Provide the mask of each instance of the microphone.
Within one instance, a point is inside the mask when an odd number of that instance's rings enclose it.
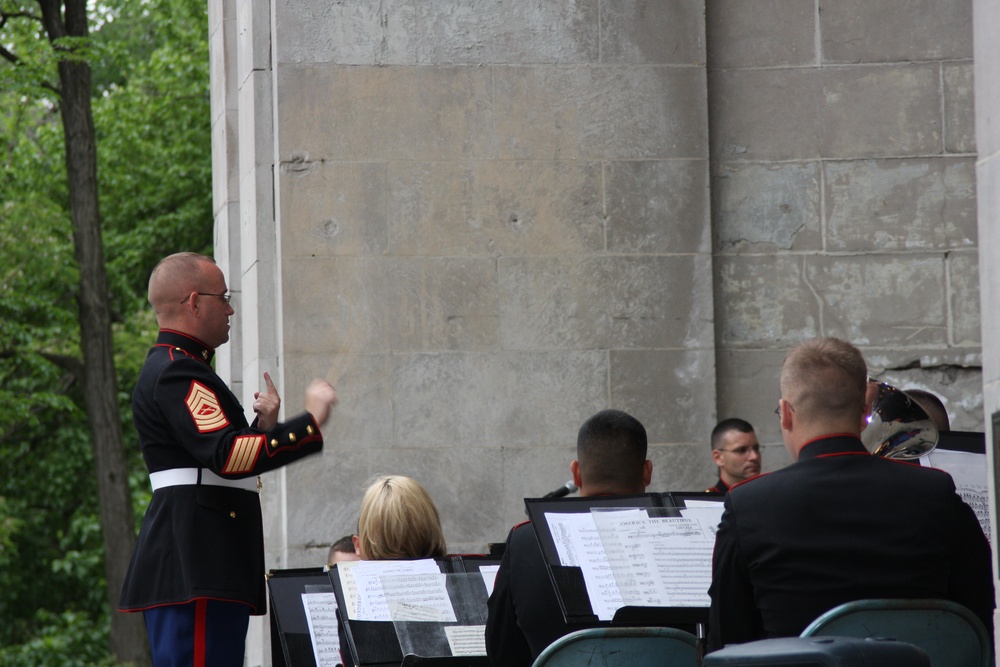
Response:
[[[553,491],[544,495],[543,498],[546,499],[560,498],[577,491],[578,487],[570,480],[564,484],[564,485]]]

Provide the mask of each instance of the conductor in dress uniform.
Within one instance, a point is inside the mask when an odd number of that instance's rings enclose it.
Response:
[[[229,317],[234,313],[224,276],[212,258],[194,253],[179,253],[162,259],[150,276],[148,295],[160,328],[155,346],[150,350],[133,394],[133,418],[153,491],[120,596],[120,611],[144,613],[154,666],[242,666],[249,616],[265,614],[263,534],[257,475],[322,450],[322,428],[336,400],[334,389],[324,381],[314,379],[305,392],[305,412],[283,423],[276,421],[281,401],[268,374],[264,373],[266,391],[255,393],[255,421],[249,425],[240,402],[210,366],[216,348],[229,339]]]
[[[952,477],[943,471],[870,455],[859,438],[866,415],[866,363],[855,346],[833,337],[805,341],[790,352],[782,365],[778,413],[784,442],[794,464],[735,485],[727,495],[715,545],[710,592],[709,651],[726,645],[770,637],[797,636],[815,618],[839,604],[866,598],[941,598],[965,605],[991,629],[994,600],[990,547],[972,509],[957,495]]]

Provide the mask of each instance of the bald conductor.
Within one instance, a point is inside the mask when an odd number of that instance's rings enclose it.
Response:
[[[269,375],[264,373],[265,391],[255,393],[253,424],[248,424],[241,404],[210,366],[216,348],[229,340],[229,318],[234,313],[225,278],[212,258],[194,253],[179,253],[163,259],[151,273],[148,295],[160,328],[155,346],[150,350],[133,395],[133,418],[153,491],[121,593],[120,611],[144,613],[154,665],[239,667],[243,664],[249,615],[265,614],[263,535],[257,475],[323,450],[321,430],[337,400],[333,387],[321,380],[314,380],[305,392],[305,412],[282,423],[277,420],[281,400]]]
[[[709,649],[770,637],[797,636],[814,618],[842,603],[867,598],[939,598],[955,601],[970,609],[991,629],[994,600],[990,547],[972,509],[957,495],[952,477],[943,471],[870,455],[859,438],[866,416],[866,364],[860,352],[851,344],[831,337],[803,342],[788,354],[781,369],[779,411],[782,435],[793,465],[749,480],[729,490],[716,539],[710,595]]]

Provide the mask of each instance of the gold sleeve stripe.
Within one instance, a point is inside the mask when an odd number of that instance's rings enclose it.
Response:
[[[240,436],[235,439],[228,461],[222,472],[226,474],[238,474],[252,471],[258,457],[261,447],[264,443],[264,435],[256,435],[252,436]]]
[[[220,405],[216,394],[206,386],[196,381],[192,381],[191,387],[185,401],[199,433],[206,433],[219,430],[229,425],[228,420]]]

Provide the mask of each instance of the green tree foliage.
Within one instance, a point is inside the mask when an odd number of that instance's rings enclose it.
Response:
[[[0,437],[0,635],[0,665],[108,665],[108,612],[93,456],[80,382],[82,365],[76,304],[78,279],[68,207],[65,162],[52,48],[28,13],[39,13],[34,3],[0,0],[0,48],[19,57],[18,66],[0,60],[0,287]],[[159,257],[177,250],[210,251],[212,235],[210,124],[206,3],[202,0],[114,0],[91,11],[91,40],[84,50],[93,72],[93,110],[98,139],[98,168],[105,251],[114,322],[115,358],[137,516],[141,518],[149,487],[131,426],[129,397],[157,326],[144,300],[147,274]]]

